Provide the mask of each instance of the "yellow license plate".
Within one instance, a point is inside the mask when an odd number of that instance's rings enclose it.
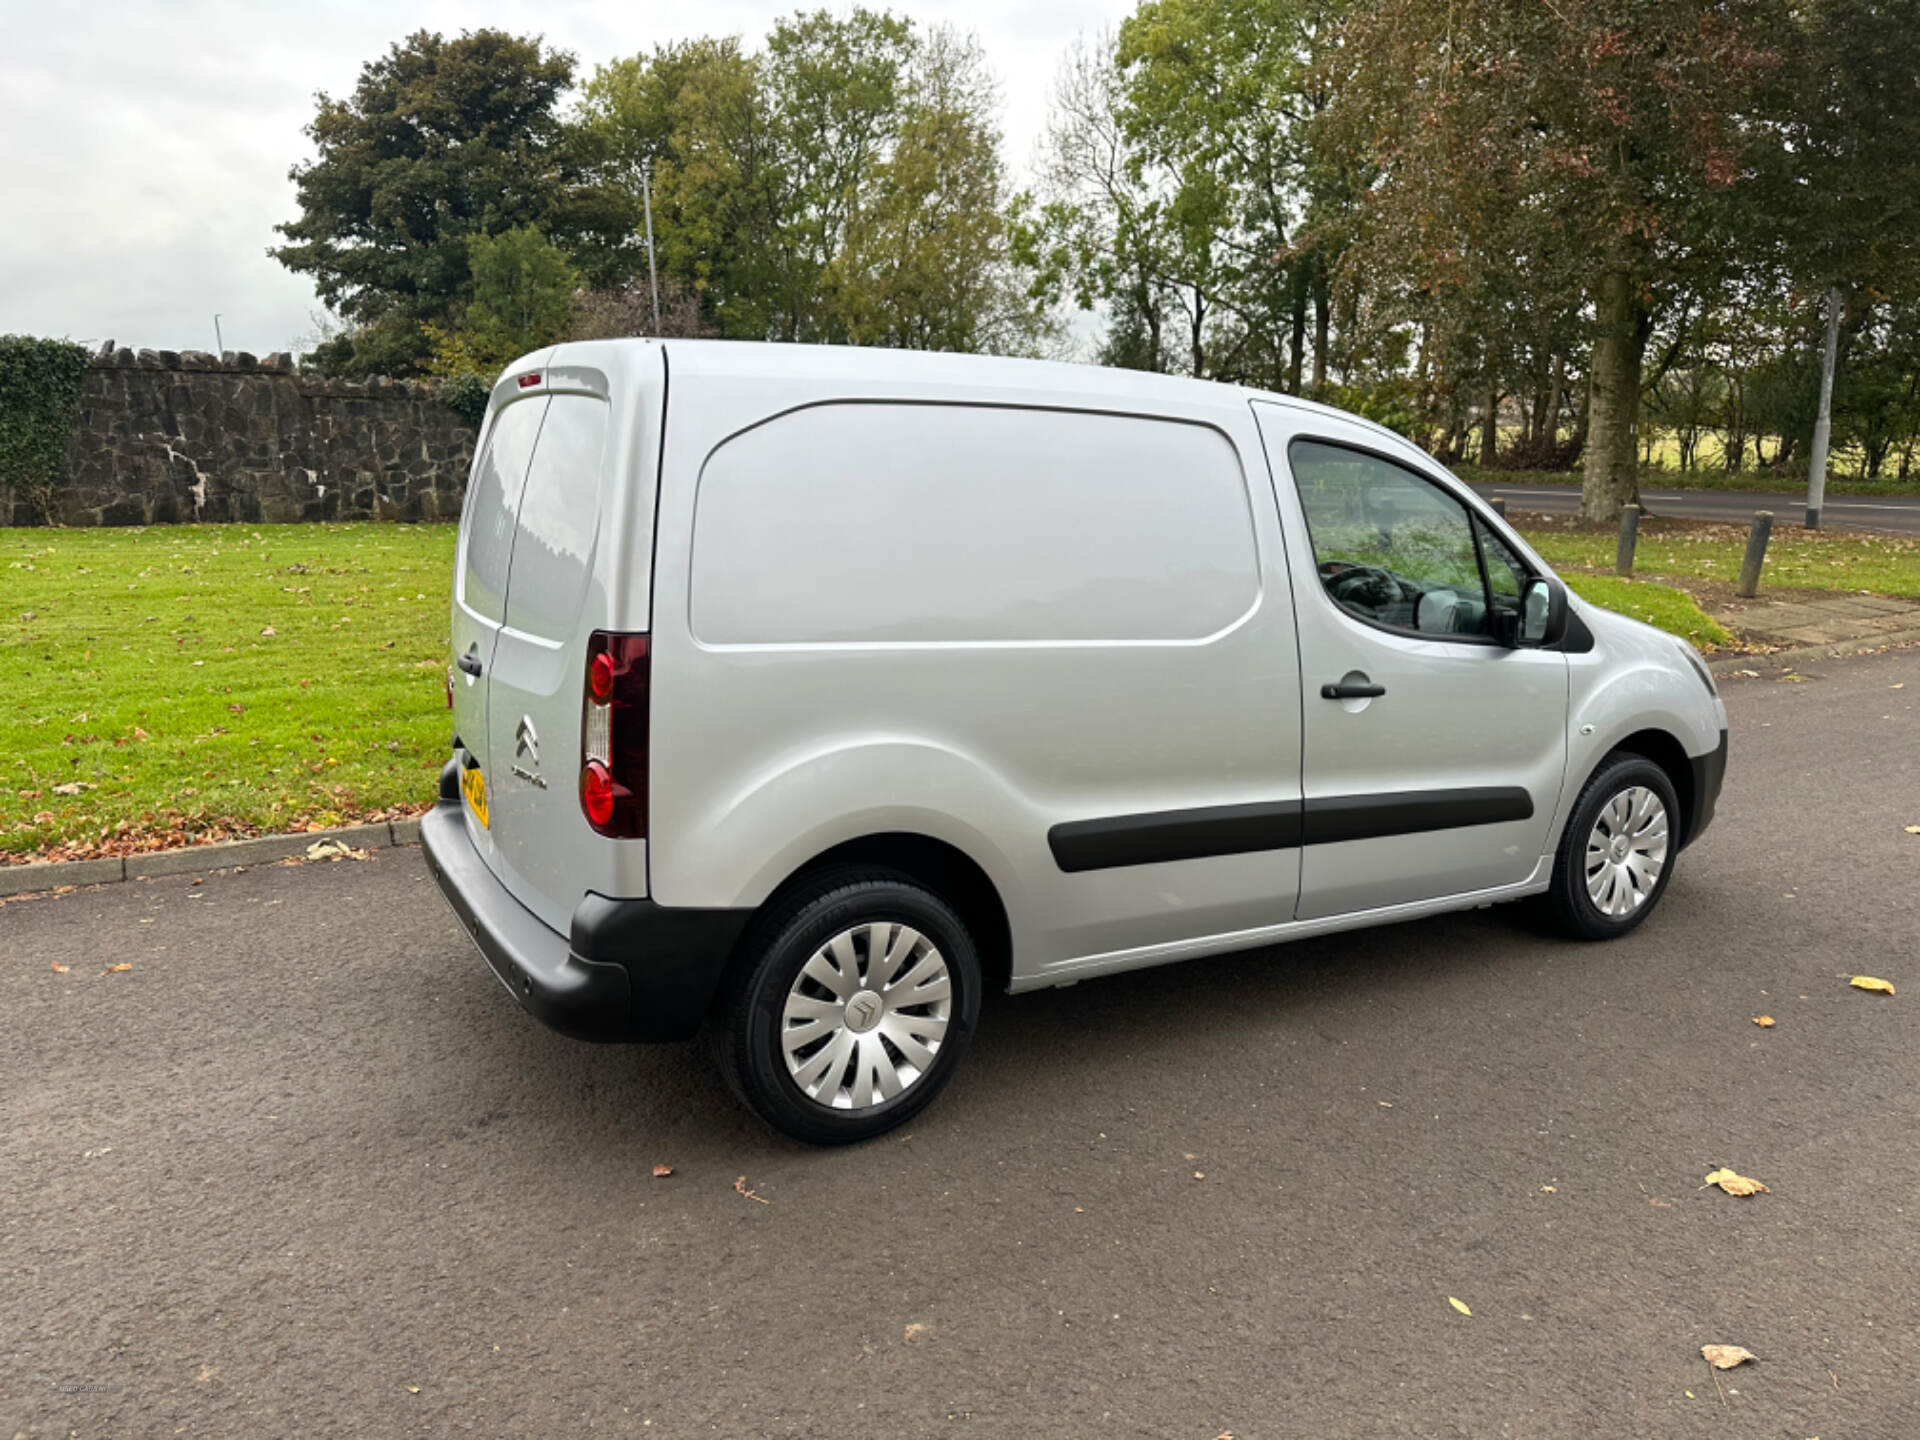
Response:
[[[483,773],[477,765],[463,770],[461,778],[461,790],[475,817],[484,829],[490,825]]]

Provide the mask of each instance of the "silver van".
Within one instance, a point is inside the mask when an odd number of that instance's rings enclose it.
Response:
[[[846,348],[623,339],[564,345],[521,360],[494,387],[459,532],[452,614],[452,753],[422,832],[428,863],[460,922],[522,1005],[565,1034],[610,1042],[711,1036],[724,1074],[750,1107],[785,1133],[816,1143],[870,1138],[928,1105],[963,1058],[986,986],[1014,991],[1530,896],[1569,934],[1599,940],[1630,932],[1660,901],[1678,854],[1711,820],[1727,757],[1726,715],[1706,668],[1684,642],[1576,599],[1516,533],[1425,453],[1382,427],[1326,407],[1225,385],[1078,365]]]

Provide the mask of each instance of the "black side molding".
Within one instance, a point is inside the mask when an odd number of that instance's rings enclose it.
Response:
[[[1440,791],[1320,798],[1307,801],[1304,843],[1314,845],[1526,820],[1532,817],[1534,809],[1530,794],[1522,787],[1487,787]]]
[[[1484,787],[1430,792],[1408,792],[1195,808],[1061,823],[1050,828],[1047,841],[1058,866],[1067,873],[1290,848],[1524,820],[1535,814],[1531,795],[1522,787]]]
[[[1150,813],[1063,823],[1048,830],[1049,845],[1060,869],[1066,873],[1296,847],[1301,843],[1301,803],[1295,800]]]

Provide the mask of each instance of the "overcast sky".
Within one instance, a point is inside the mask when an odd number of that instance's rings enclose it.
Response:
[[[776,0],[546,0],[538,5],[511,0],[307,0],[86,0],[0,0],[0,330],[152,348],[213,349],[216,311],[228,349],[270,353],[312,330],[312,286],[264,254],[278,239],[272,227],[295,213],[288,168],[312,154],[302,128],[312,116],[314,93],[347,94],[364,63],[418,28],[450,34],[487,25],[532,34],[576,53],[582,68],[696,34],[742,34],[755,49],[774,19],[799,7]],[[1061,55],[1076,34],[1114,25],[1134,7],[1126,0],[897,0],[891,8],[926,23],[949,22],[978,33],[1002,84],[1006,157],[1023,171],[1045,122],[1046,98]]]

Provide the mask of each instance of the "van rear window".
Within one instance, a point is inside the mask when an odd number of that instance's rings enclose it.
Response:
[[[874,643],[1197,639],[1218,632],[1249,612],[1259,594],[1258,564],[1247,488],[1236,450],[1220,432],[1201,425],[1141,417],[990,406],[844,403],[800,409],[733,437],[707,458],[697,492],[690,602],[693,633],[708,643]]]
[[[507,623],[513,628],[557,639],[568,639],[585,590],[592,546],[598,527],[602,462],[609,412],[607,402],[591,397],[563,394],[552,398],[530,466],[519,511],[519,531],[513,549]]]
[[[547,403],[545,396],[508,404],[496,417],[470,491],[461,534],[460,602],[473,612],[496,623],[503,619],[517,514],[522,487]]]

